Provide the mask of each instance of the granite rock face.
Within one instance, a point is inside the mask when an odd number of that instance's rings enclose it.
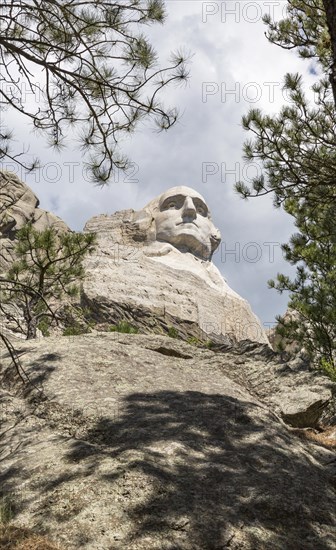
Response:
[[[253,313],[247,301],[242,298],[229,287],[216,267],[211,261],[206,261],[188,252],[181,252],[169,243],[159,242],[150,239],[148,228],[141,219],[141,213],[126,209],[111,216],[103,215],[94,217],[86,223],[85,231],[95,232],[98,239],[98,248],[85,262],[87,276],[83,286],[83,302],[91,308],[97,321],[111,323],[126,320],[146,331],[158,330],[165,333],[170,326],[176,328],[180,336],[188,335],[202,340],[227,341],[235,342],[247,339],[263,343],[268,343],[267,337],[259,320]]]
[[[264,329],[247,302],[231,289],[211,260],[211,256],[220,243],[220,236],[211,219],[207,205],[201,195],[186,187],[176,187],[155,199],[141,211],[128,210],[109,216],[97,216],[87,222],[84,230],[96,232],[98,239],[98,249],[85,262],[87,277],[84,283],[81,301],[83,306],[88,306],[95,321],[103,325],[114,324],[125,320],[137,326],[143,332],[167,333],[171,328],[183,339],[193,338],[225,343],[246,340],[268,343]],[[0,176],[0,191],[2,202],[0,213],[0,270],[5,271],[15,258],[15,238],[17,230],[30,221],[38,231],[50,226],[60,231],[69,231],[67,225],[55,215],[39,208],[39,201],[35,194],[13,174],[2,172]]]
[[[97,232],[98,250],[86,260],[87,276],[82,293],[82,305],[88,305],[99,329],[125,320],[139,328],[141,335],[94,331],[82,336],[55,336],[29,341],[12,340],[21,362],[20,377],[0,343],[0,499],[9,503],[13,512],[12,526],[31,528],[68,550],[211,550],[225,548],[233,550],[331,550],[336,547],[335,490],[335,453],[300,436],[308,429],[336,425],[335,386],[328,378],[313,372],[299,358],[283,364],[269,346],[262,328],[246,301],[230,289],[210,259],[219,239],[202,199],[189,190],[178,188],[141,212],[130,210],[92,218],[84,230]],[[14,259],[15,233],[28,220],[39,230],[52,225],[62,231],[69,230],[60,219],[38,208],[38,200],[28,187],[11,175],[2,174],[0,180],[4,209],[0,210],[1,270]],[[204,217],[202,231],[207,237],[205,249],[201,248],[191,225],[198,215]],[[170,223],[180,215],[185,218],[182,239]],[[171,331],[171,335],[191,340],[194,346],[179,339],[152,334]],[[200,340],[212,339],[213,349],[200,348]]]
[[[15,377],[4,353],[1,364],[1,496],[12,502],[15,513],[12,521],[17,527],[27,525],[35,531],[46,534],[63,549],[114,550],[197,550],[227,548],[242,550],[331,550],[336,547],[335,486],[335,452],[298,437],[298,430],[283,423],[282,404],[301,387],[309,387],[311,375],[301,367],[278,364],[268,346],[248,343],[216,351],[196,348],[171,337],[101,333],[72,337],[49,338],[17,344],[23,368],[28,378],[24,387]],[[334,388],[321,378],[315,379],[314,391],[319,389],[326,400]]]
[[[39,208],[39,200],[28,186],[18,179],[16,175],[9,172],[0,171],[0,271],[7,270],[9,266],[15,258],[15,236],[17,231],[23,227],[26,223],[31,222],[33,226],[36,230],[41,231],[51,226],[60,231],[69,231],[68,227],[60,218],[49,212]]]

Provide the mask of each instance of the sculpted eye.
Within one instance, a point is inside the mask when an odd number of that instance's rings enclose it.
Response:
[[[208,210],[206,205],[201,201],[197,198],[193,199],[193,200],[196,212],[202,216],[205,217],[209,216],[208,215]]]
[[[176,204],[175,201],[171,201],[166,205],[166,209],[169,209],[176,208]]]
[[[208,214],[208,210],[204,207],[200,205],[196,208],[197,213],[204,217],[206,217]]]

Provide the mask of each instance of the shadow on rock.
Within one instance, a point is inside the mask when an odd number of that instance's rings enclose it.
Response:
[[[110,482],[120,496],[119,505],[126,507],[130,525],[127,536],[128,545],[145,540],[159,539],[173,545],[168,548],[260,548],[331,549],[335,543],[330,537],[331,526],[335,526],[333,508],[334,496],[327,473],[282,426],[257,404],[219,395],[209,395],[199,392],[184,392],[165,391],[152,394],[132,394],[126,400],[115,418],[101,418],[87,433],[84,441],[74,442],[66,460],[72,462],[87,462],[87,476],[94,468],[101,481]],[[118,460],[118,466],[106,471],[106,457]],[[99,472],[100,461],[105,461],[104,471]]]

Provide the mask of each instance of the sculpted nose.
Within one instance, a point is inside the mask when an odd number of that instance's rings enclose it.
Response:
[[[197,215],[197,214],[193,200],[192,201],[191,197],[186,197],[183,207],[182,212],[182,217],[191,217],[189,218],[195,219]]]

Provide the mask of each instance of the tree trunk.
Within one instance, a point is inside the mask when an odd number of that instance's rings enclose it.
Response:
[[[327,23],[331,39],[332,58],[332,62],[329,77],[332,88],[335,106],[336,108],[336,0],[323,0],[323,2],[326,14]]]
[[[33,314],[39,298],[33,297],[28,304],[27,303],[24,309],[24,318],[26,322],[27,328],[26,339],[32,339],[36,338],[37,332],[37,328],[38,320],[36,314]]]
[[[33,316],[27,324],[27,340],[36,338],[37,332],[37,318]]]

